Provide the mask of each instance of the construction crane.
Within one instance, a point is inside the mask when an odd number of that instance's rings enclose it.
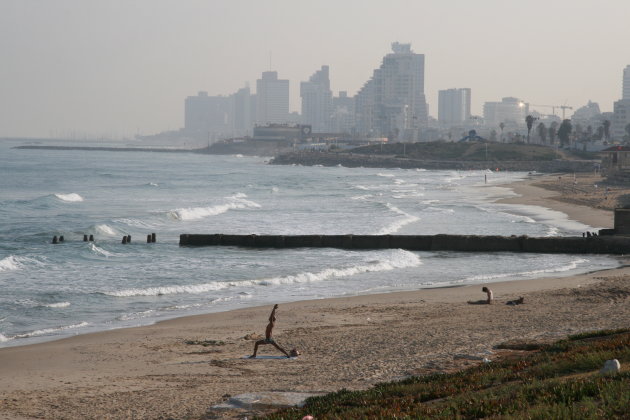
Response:
[[[573,110],[573,107],[564,105],[539,105],[531,104],[532,107],[545,107],[552,108],[552,112],[555,117],[555,109],[558,108],[562,109],[562,118],[564,121],[565,117],[565,113],[567,109]]]

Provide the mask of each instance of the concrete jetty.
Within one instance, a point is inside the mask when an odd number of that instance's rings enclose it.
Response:
[[[576,237],[483,236],[479,235],[448,235],[444,234],[432,235],[253,235],[205,234],[181,234],[179,246],[232,246],[256,248],[301,248],[305,247],[318,248],[324,247],[361,250],[394,248],[415,251],[497,252],[557,253],[576,254],[614,254],[618,255],[630,253],[630,237],[612,235],[608,236]]]

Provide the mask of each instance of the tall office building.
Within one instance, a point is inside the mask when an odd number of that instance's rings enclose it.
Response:
[[[230,117],[229,119],[233,137],[248,136],[252,135],[253,121],[252,106],[253,96],[251,95],[249,86],[240,89],[230,96]]]
[[[504,97],[501,102],[486,102],[483,109],[485,124],[489,127],[496,128],[502,123],[512,126],[521,126],[525,124],[525,119],[529,112],[529,105],[518,99],[513,97]]]
[[[623,71],[622,93],[622,99],[629,99],[630,101],[630,65],[628,65]]]
[[[356,97],[357,125],[361,134],[377,137],[382,137],[386,136],[399,141],[414,141],[418,139],[419,128],[427,125],[428,116],[424,90],[424,55],[412,52],[410,44],[401,44],[396,42],[392,44],[392,52],[384,57],[380,68],[374,70],[373,77],[366,82]]]
[[[355,98],[348,96],[346,91],[340,91],[338,97],[333,97],[332,127],[331,128],[333,132],[342,133],[355,133],[356,129],[355,124]]]
[[[458,125],[463,123],[471,117],[471,88],[463,88],[461,89],[454,89],[440,90],[438,100],[438,119],[439,123],[448,126]]]
[[[330,89],[329,70],[329,66],[322,66],[321,69],[314,73],[307,82],[301,82],[300,87],[300,94],[302,101],[302,123],[311,125],[314,132],[329,132],[331,128],[332,98],[332,93]]]
[[[229,102],[228,97],[222,96],[208,96],[207,92],[199,92],[197,96],[191,96],[186,98],[185,103],[185,130],[192,134],[209,135],[215,136],[227,133],[229,130],[228,120],[229,108]]]
[[[287,123],[289,116],[289,80],[278,79],[277,71],[262,72],[262,78],[257,80],[256,105],[256,123],[263,125],[273,123]]]

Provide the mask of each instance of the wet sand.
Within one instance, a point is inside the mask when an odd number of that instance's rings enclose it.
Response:
[[[434,371],[446,371],[478,363],[478,357],[497,358],[494,346],[503,342],[517,340],[553,340],[587,330],[627,327],[630,323],[630,269],[626,267],[571,277],[494,283],[488,286],[494,291],[495,303],[491,305],[469,305],[467,301],[485,299],[480,285],[320,300],[280,304],[274,337],[285,348],[297,347],[303,354],[297,359],[243,360],[252,352],[254,339],[263,334],[271,306],[181,318],[147,326],[84,335],[42,344],[0,349],[0,419],[40,418],[51,419],[79,419],[182,418],[202,416],[209,407],[239,393],[268,391],[287,392],[327,392],[342,389],[364,389],[376,383]],[[543,179],[536,179],[515,184],[515,191],[523,196],[509,199],[513,203],[537,204],[565,212],[572,218],[594,227],[612,227],[612,212],[573,205],[566,208],[545,191],[531,185]],[[261,346],[259,355],[280,354],[270,346]],[[524,296],[524,305],[510,306],[504,302]]]

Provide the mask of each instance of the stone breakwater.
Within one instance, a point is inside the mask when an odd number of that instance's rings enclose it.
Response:
[[[298,164],[296,165],[311,166],[319,165],[326,166],[363,167],[411,169],[419,168],[433,170],[482,170],[489,169],[494,170],[528,172],[533,171],[547,173],[592,172],[599,161],[589,160],[563,160],[541,161],[487,161],[425,160],[387,155],[368,155],[345,152],[340,153],[307,151],[309,152],[294,152],[277,155],[271,160],[269,164],[283,165]]]
[[[308,247],[319,248],[323,247],[347,249],[383,249],[390,248],[417,251],[497,252],[555,253],[578,254],[630,254],[630,237],[613,236],[573,237],[484,236],[474,235],[292,235],[238,235],[216,234],[181,234],[180,239],[180,246],[233,246],[257,248],[297,248]]]

